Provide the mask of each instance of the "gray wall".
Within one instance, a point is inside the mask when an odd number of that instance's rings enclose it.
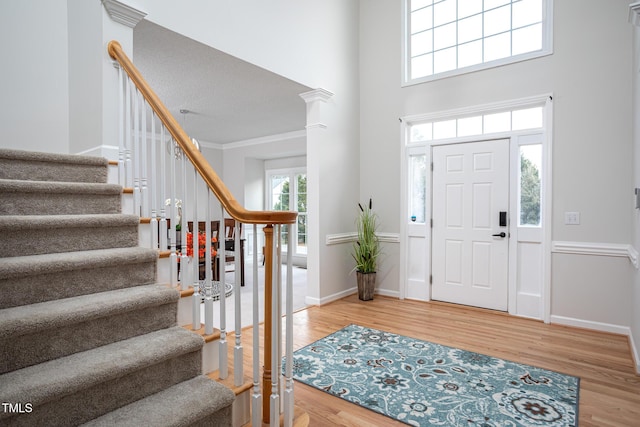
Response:
[[[8,0],[0,3],[0,38],[5,41],[2,54],[2,79],[0,79],[0,125],[3,135],[0,146],[5,147],[61,153],[69,153],[69,93],[68,68],[67,0],[35,0],[27,2],[20,0]]]
[[[634,123],[633,132],[633,158],[634,168],[633,188],[640,188],[640,79],[640,25],[634,27],[633,84],[634,103],[633,110]],[[631,302],[632,306],[631,333],[632,342],[635,346],[636,351],[635,355],[637,372],[640,373],[640,344],[640,272],[636,270],[633,277]],[[640,209],[635,209],[633,220],[633,238],[632,243],[634,248],[640,248]],[[640,24],[640,16],[638,16],[638,21]]]
[[[401,2],[361,1],[360,41],[361,91],[360,194],[376,200],[384,232],[398,232],[400,227],[400,136],[398,118],[407,115],[427,113],[551,93],[554,101],[553,134],[553,195],[552,240],[629,244],[633,210],[630,205],[630,183],[632,179],[631,51],[632,33],[627,21],[629,1],[625,0],[603,1],[562,0],[554,2],[554,54],[546,57],[408,87],[401,87]],[[628,326],[631,320],[630,287],[632,268],[628,260],[579,255],[554,255],[552,261],[552,316],[575,317],[588,322]],[[564,211],[580,211],[581,226],[564,226]],[[398,290],[397,276],[388,275],[382,285],[392,291]],[[387,269],[401,262],[396,253],[387,254]],[[591,266],[599,275],[575,275]]]

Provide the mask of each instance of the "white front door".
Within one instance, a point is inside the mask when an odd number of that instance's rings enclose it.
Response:
[[[508,309],[508,253],[509,231],[508,223],[509,191],[509,140],[492,141],[433,146],[433,168],[432,299],[504,311]]]

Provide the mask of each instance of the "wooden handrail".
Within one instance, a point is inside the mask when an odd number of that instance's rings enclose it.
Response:
[[[159,118],[208,186],[214,193],[230,216],[241,223],[254,224],[294,224],[298,213],[285,211],[250,211],[241,206],[201,153],[195,147],[186,133],[148,84],[123,50],[119,42],[114,40],[108,43],[108,51],[111,57],[120,64]]]

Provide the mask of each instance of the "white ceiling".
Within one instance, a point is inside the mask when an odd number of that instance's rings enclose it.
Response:
[[[134,29],[133,62],[165,105],[190,136],[204,143],[224,144],[304,130],[306,122],[306,106],[299,94],[311,90],[310,88],[176,33],[143,19]],[[189,114],[181,114],[180,109],[189,110]]]

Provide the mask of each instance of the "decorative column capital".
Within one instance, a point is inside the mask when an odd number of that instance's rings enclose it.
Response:
[[[308,104],[312,102],[319,101],[327,102],[334,94],[322,88],[318,88],[311,91],[305,92],[300,94],[304,101]]]
[[[128,27],[133,28],[148,14],[136,9],[117,0],[102,0],[102,3],[112,20]]]
[[[629,22],[633,24],[633,25],[640,26],[640,0],[629,5]]]
[[[300,97],[307,103],[307,123],[306,127],[307,131],[313,129],[326,129],[327,127],[323,122],[324,117],[320,110],[321,110],[320,105],[326,103],[334,94],[322,88],[319,88],[314,90],[300,94]]]

